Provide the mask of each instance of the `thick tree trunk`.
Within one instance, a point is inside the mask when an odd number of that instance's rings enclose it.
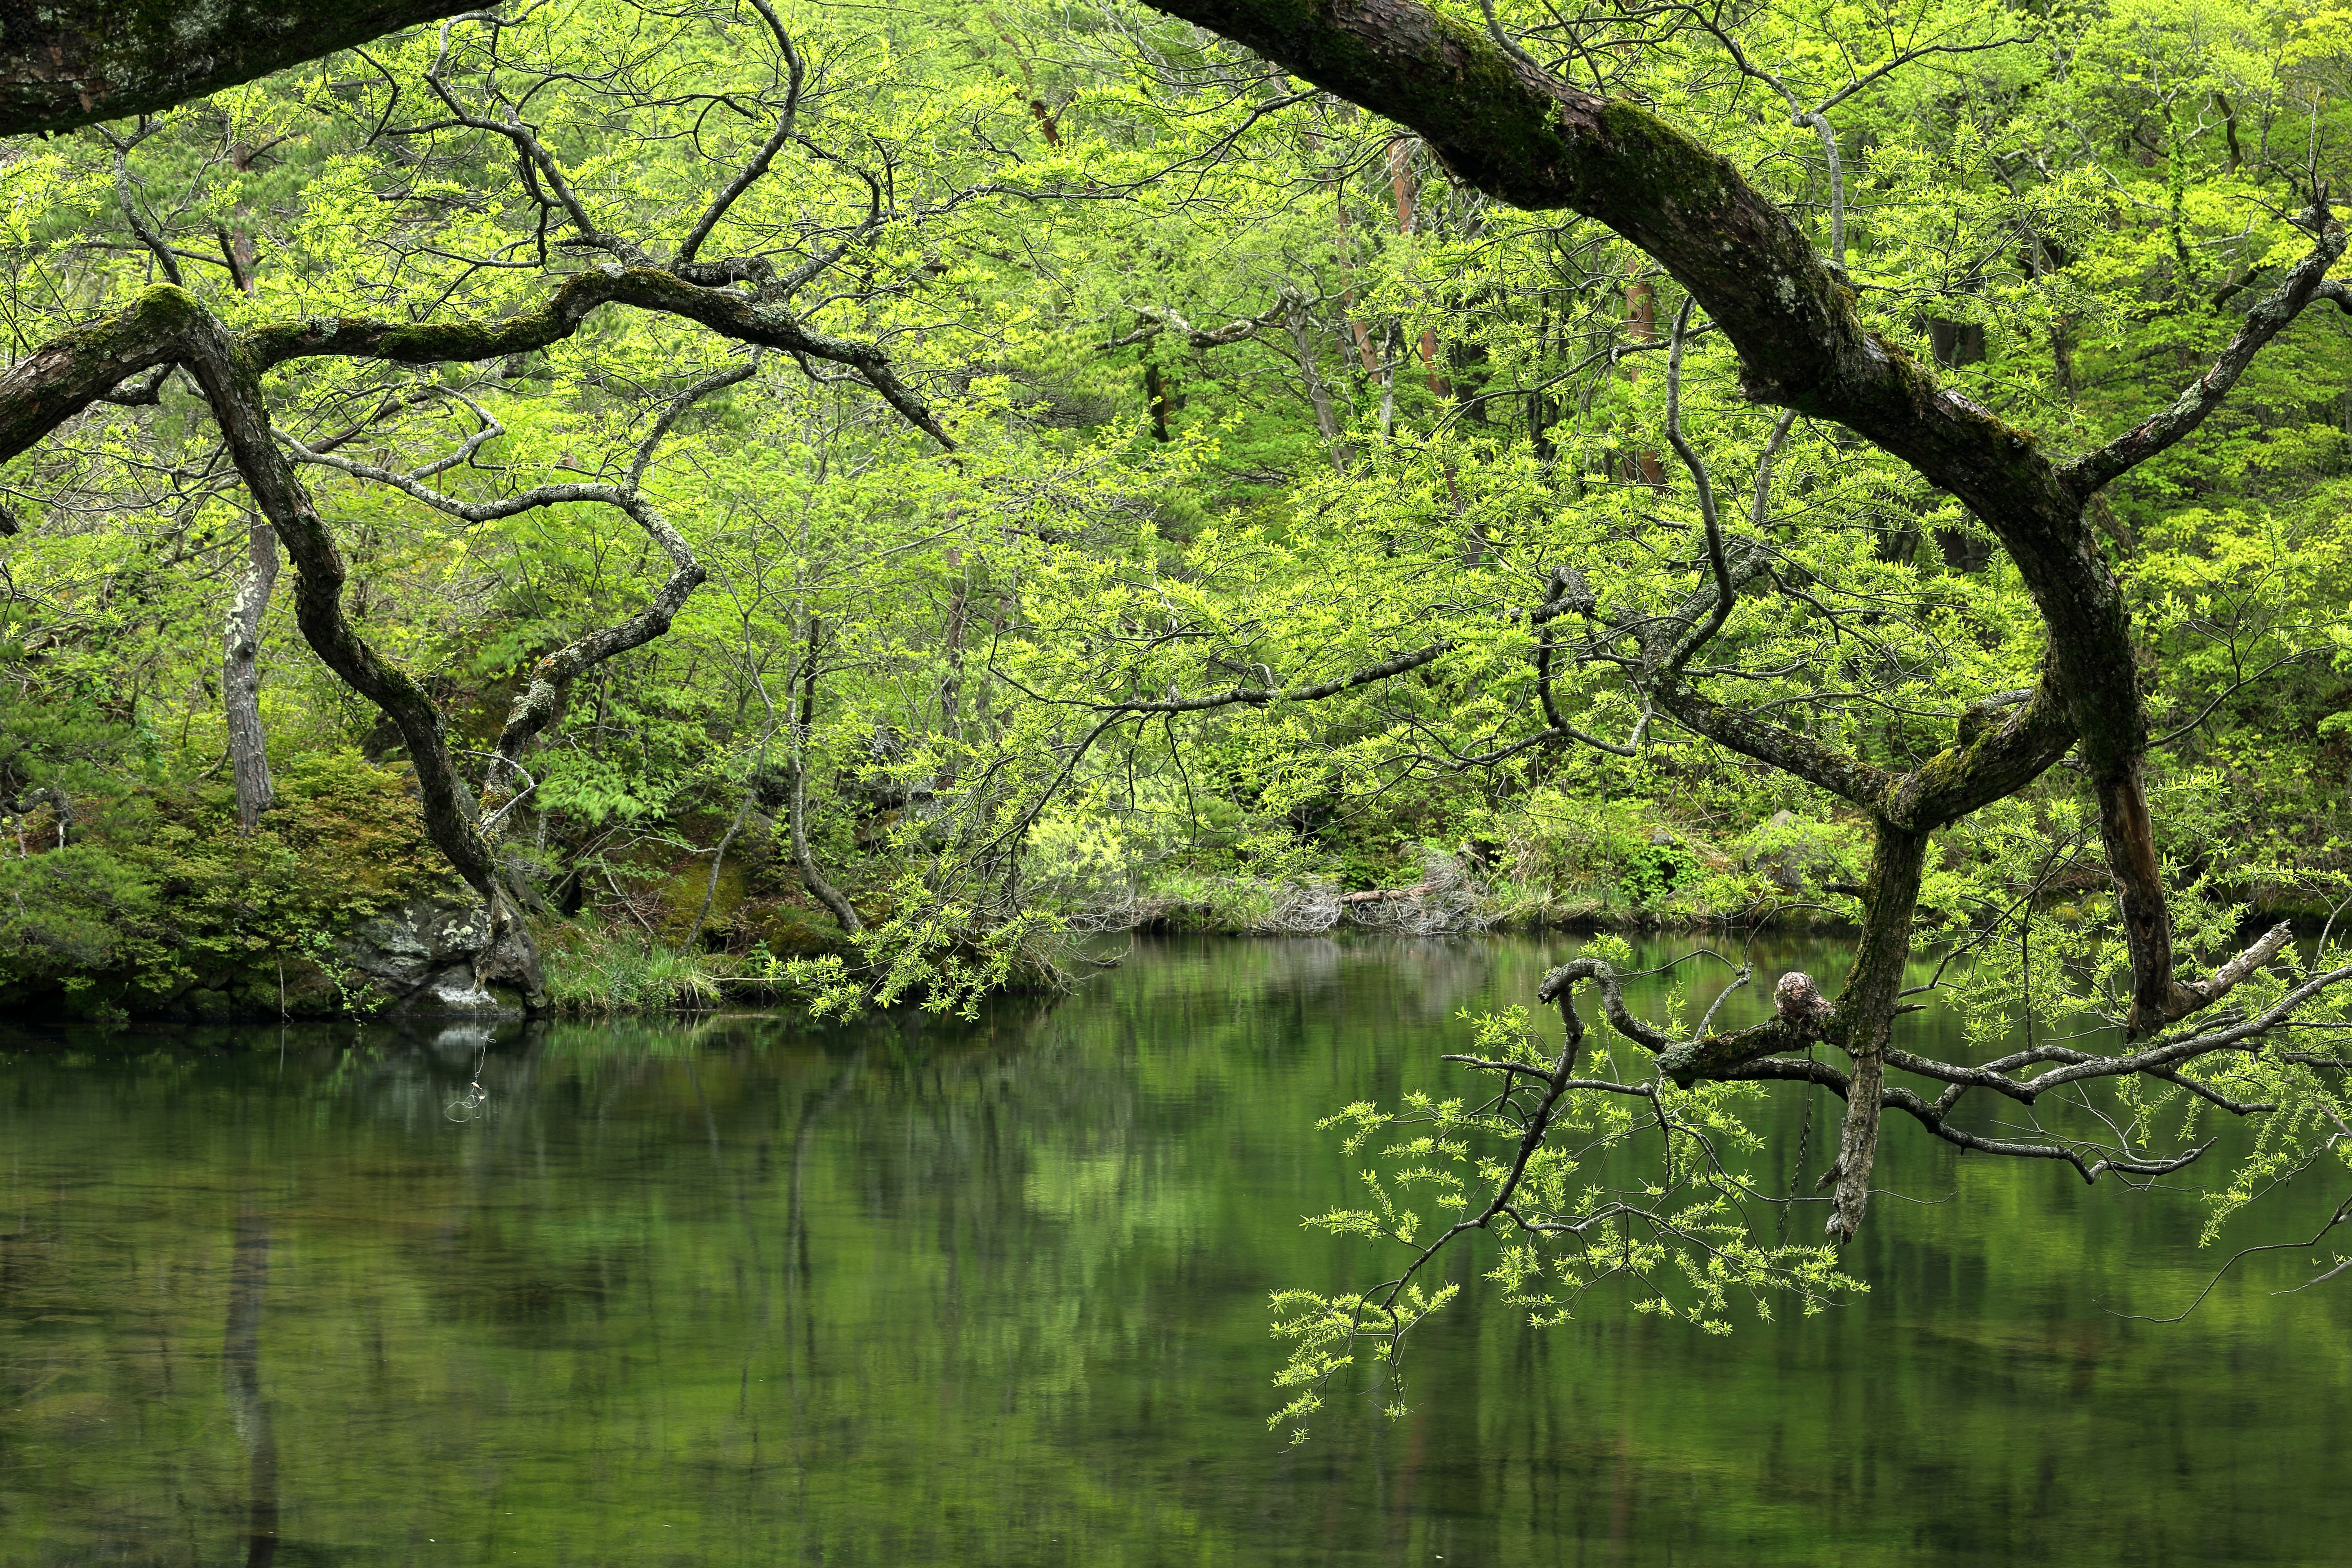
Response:
[[[248,566],[231,605],[225,631],[224,701],[241,834],[253,834],[262,815],[273,805],[273,789],[258,700],[260,679],[257,660],[260,635],[280,565],[276,533],[266,521],[256,521],[248,530]]]
[[[44,5],[7,0],[0,4],[0,136],[47,132],[163,109],[409,26],[470,9],[470,0],[209,0],[203,5],[168,0],[62,0]]]
[[[1660,262],[1737,349],[1742,389],[1748,398],[1842,424],[1903,460],[1979,516],[2006,547],[2042,618],[2050,649],[2033,723],[2006,726],[1993,743],[1951,748],[1906,780],[1856,792],[1869,771],[1790,733],[1727,711],[1684,688],[1654,694],[1699,732],[1823,785],[1913,832],[1933,826],[1927,807],[1975,798],[1993,782],[2013,789],[2016,764],[2053,761],[2052,722],[2074,729],[2101,799],[2111,855],[2135,939],[2135,1014],[2143,1030],[2173,1007],[2168,926],[2138,778],[2148,741],[2126,603],[2085,518],[2085,507],[2112,479],[2189,434],[2227,396],[2252,359],[2315,298],[2352,299],[2326,277],[2347,246],[2347,230],[2320,205],[2311,214],[2312,249],[2248,315],[2215,363],[2170,405],[2105,446],[2061,466],[2033,436],[1939,382],[1933,370],[1869,330],[1856,310],[1854,291],[1787,213],[1756,189],[1738,167],[1640,104],[1599,95],[1555,77],[1472,20],[1410,0],[1153,0],[1154,5],[1255,49],[1288,71],[1418,132],[1457,180],[1530,210],[1568,209],[1593,217]]]
[[[340,552],[272,433],[270,419],[254,373],[238,359],[226,334],[207,316],[194,324],[187,362],[204,390],[247,489],[297,563],[296,621],[314,651],[347,683],[383,711],[401,733],[415,770],[427,831],[463,877],[499,915],[508,906],[497,878],[494,850],[478,827],[476,802],[450,757],[438,709],[414,678],[380,656],[361,638],[343,616],[340,595],[348,574]]]
[[[2131,959],[2134,982],[2127,1023],[2132,1033],[2147,1035],[2195,1005],[2187,988],[2173,978],[2173,946],[2160,866],[2141,776],[2141,757],[2129,754],[2094,774],[2094,787],[2100,805],[2103,842],[2117,891],[2118,910]]]
[[[1835,1204],[1827,1231],[1841,1243],[1854,1235],[1864,1215],[1878,1134],[1884,1084],[1884,1060],[1911,945],[1911,923],[1920,888],[1929,836],[1881,823],[1877,824],[1873,859],[1864,890],[1864,927],[1854,966],[1837,1002],[1829,1035],[1853,1057],[1853,1068],[1836,1170]]]
[[[490,928],[474,963],[478,986],[496,979],[515,984],[534,1006],[543,991],[535,945],[499,873],[495,845],[480,826],[478,806],[448,751],[440,710],[415,679],[369,647],[344,616],[341,595],[348,574],[339,550],[275,437],[255,363],[204,309],[179,290],[158,290],[178,295],[185,311],[180,356],[199,383],[247,489],[294,561],[296,623],[320,660],[392,721],[403,737],[416,778],[421,810],[429,837],[484,901]]]

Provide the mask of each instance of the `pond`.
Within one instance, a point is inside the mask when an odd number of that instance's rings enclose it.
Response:
[[[1268,1290],[1370,1282],[1370,1258],[1298,1222],[1354,1196],[1345,1159],[1313,1121],[1347,1101],[1447,1085],[1463,1009],[1525,1002],[1568,940],[1463,942],[1203,942],[1148,944],[1058,1005],[1004,1005],[976,1027],[897,1019],[826,1033],[769,1016],[531,1028],[487,1046],[479,1113],[454,1121],[481,1038],[399,1028],[15,1030],[0,1041],[0,1559],[11,1564],[1483,1564],[2269,1563],[2340,1561],[2352,1527],[2351,1289],[2272,1294],[2308,1276],[2305,1256],[2231,1278],[2182,1324],[2131,1321],[2184,1307],[2219,1263],[2186,1196],[2083,1184],[2067,1168],[1969,1159],[1891,1124],[1880,1196],[1849,1260],[1871,1292],[1822,1318],[1742,1325],[1720,1340],[1596,1301],[1574,1325],[1537,1333],[1496,1303],[1475,1248],[1452,1260],[1465,1296],[1416,1342],[1410,1416],[1390,1422],[1368,1384],[1337,1392],[1306,1447],[1273,1434]],[[2315,1186],[2240,1239],[2283,1237],[2333,1198]],[[1760,965],[1835,971],[1834,953],[1790,942]],[[1793,1100],[1774,1111],[1783,1170],[1801,1114]]]

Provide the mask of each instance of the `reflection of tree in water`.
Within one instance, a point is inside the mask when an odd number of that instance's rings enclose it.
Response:
[[[233,1424],[247,1454],[248,1506],[246,1560],[249,1568],[265,1568],[275,1560],[278,1535],[278,1453],[269,1408],[261,1396],[259,1375],[260,1327],[268,1279],[271,1238],[268,1223],[247,1195],[241,1199],[236,1224],[228,1309],[223,1343],[224,1377]]]
[[[2244,1383],[2352,1376],[2341,1335],[2302,1334],[2266,1296],[2136,1344],[2093,1302],[2148,1240],[2127,1224],[2194,1226],[2154,1199],[2141,1219],[1988,1169],[1926,1244],[1913,1237],[1850,1314],[1714,1342],[1622,1315],[1533,1335],[1475,1306],[1413,1353],[1447,1394],[1393,1429],[1370,1393],[1310,1448],[1285,1455],[1264,1431],[1266,1289],[1302,1277],[1350,1278],[1353,1252],[1299,1228],[1299,1215],[1345,1190],[1346,1163],[1312,1123],[1354,1096],[1442,1088],[1458,1007],[1517,1000],[1575,942],[1459,945],[1381,940],[1157,944],[1065,1002],[993,1009],[974,1026],[898,1016],[825,1032],[772,1017],[536,1028],[502,1035],[483,1067],[492,1115],[458,1126],[441,1114],[478,1046],[369,1026],[362,1045],[293,1033],[280,1079],[274,1027],[253,1053],[10,1062],[5,1130],[24,1152],[0,1230],[9,1405],[54,1402],[0,1468],[12,1531],[32,1498],[65,1499],[30,1562],[404,1563],[457,1546],[455,1560],[614,1562],[947,1563],[1046,1561],[1052,1536],[1083,1544],[1082,1562],[1159,1562],[1180,1542],[1206,1560],[1559,1562],[1570,1542],[1645,1562],[1687,1531],[1692,1561],[1813,1562],[1820,1478],[1844,1475],[1837,1434],[1868,1419],[1929,1428],[1952,1472],[1919,1506],[1948,1529],[1987,1491],[2088,1473],[2186,1396],[2224,1413]],[[2221,1462],[2133,1504],[2138,1525],[2218,1518],[2275,1561],[2326,1559],[2296,1549],[2331,1506],[2255,1517]],[[2079,1336],[2103,1383],[2077,1422],[2032,1423],[2088,1363],[2043,1352],[2057,1332]],[[1871,1413],[1843,1373],[1898,1322],[1906,1346]],[[1727,1479],[1784,1500],[1727,1521],[1685,1500]],[[1983,1262],[2022,1219],[2052,1238],[1996,1287]],[[2319,1499],[2318,1444],[2283,1444],[2280,1489]],[[1719,968],[1643,983],[1701,1007],[1723,984]],[[1948,1163],[1890,1166],[1917,1191],[1950,1186]],[[204,1378],[172,1383],[170,1343],[206,1352]],[[2064,1484],[2022,1511],[2054,1521],[2084,1500]],[[222,1342],[232,1436],[208,1370]],[[272,1374],[265,1410],[259,1361],[266,1291]],[[1495,1289],[1465,1261],[1465,1292]]]

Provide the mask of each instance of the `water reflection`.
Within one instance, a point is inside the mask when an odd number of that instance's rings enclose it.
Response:
[[[1339,1103],[1444,1086],[1460,1008],[1523,1000],[1564,945],[1301,942],[1149,945],[1070,1005],[1007,1006],[971,1029],[905,1019],[822,1036],[760,1016],[478,1037],[339,1030],[21,1036],[0,1055],[0,1526],[12,1563],[1383,1563],[2217,1562],[2329,1561],[2343,1530],[2347,1296],[2269,1297],[2300,1258],[2227,1285],[2187,1325],[2161,1330],[2109,1312],[2176,1308],[2210,1272],[2193,1208],[1889,1135],[1888,1180],[1934,1208],[1880,1203],[1853,1261],[1873,1294],[1826,1321],[1747,1328],[1724,1342],[1603,1307],[1570,1329],[1535,1335],[1496,1309],[1469,1252],[1454,1268],[1465,1299],[1416,1348],[1413,1414],[1391,1426],[1369,1384],[1337,1400],[1312,1446],[1286,1452],[1270,1434],[1265,1291],[1364,1279],[1361,1256],[1297,1224],[1349,1195],[1345,1160],[1309,1126]],[[1786,1173],[1802,1112],[1790,1101],[1767,1169]],[[479,1062],[483,1115],[447,1120]],[[1790,948],[1759,960],[1834,972],[1827,954]]]
[[[266,1568],[274,1562],[278,1542],[277,1450],[269,1409],[261,1397],[259,1354],[262,1310],[268,1281],[270,1235],[267,1221],[256,1211],[248,1194],[239,1202],[231,1267],[228,1314],[221,1352],[230,1417],[247,1455],[248,1512],[245,1562],[252,1568]]]

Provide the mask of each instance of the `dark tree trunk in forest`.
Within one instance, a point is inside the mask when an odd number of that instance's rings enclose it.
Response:
[[[861,934],[865,926],[854,906],[818,869],[807,836],[806,786],[809,773],[808,746],[813,734],[821,625],[814,616],[810,621],[807,649],[802,668],[791,774],[788,782],[787,828],[793,862],[806,889],[830,910],[852,937]]]
[[[163,109],[426,21],[440,19],[472,8],[467,0],[210,0],[203,5],[161,0],[0,0],[0,136],[48,132]]]
[[[952,785],[958,774],[958,753],[963,732],[962,701],[966,677],[966,660],[970,605],[971,573],[965,568],[961,549],[946,551],[946,565],[955,575],[951,584],[943,643],[946,671],[940,686],[940,703],[942,742],[948,752],[933,788],[943,791]]]
[[[256,520],[248,530],[248,566],[238,585],[226,622],[223,688],[229,748],[241,833],[249,836],[273,802],[273,789],[258,700],[260,676],[257,662],[260,636],[279,568],[277,535],[267,521]]]
[[[1986,357],[1986,333],[1982,323],[1951,321],[1933,317],[1925,319],[1933,356],[1938,366],[1949,369],[1981,363]]]
[[[1654,289],[1648,281],[1630,281],[1624,289],[1626,334],[1634,345],[1647,346],[1657,342]],[[1664,470],[1661,456],[1654,450],[1638,449],[1628,458],[1625,479],[1657,489],[1664,484]],[[1627,363],[1622,373],[1628,382],[1638,379],[1639,371],[1636,363]]]
[[[1869,1177],[1874,1164],[1884,1087],[1885,1058],[1911,945],[1911,923],[1920,888],[1928,837],[1882,822],[1876,826],[1873,859],[1864,894],[1864,925],[1855,963],[1838,999],[1830,1035],[1853,1058],[1852,1081],[1838,1156],[1834,1209],[1828,1228],[1836,1240],[1849,1240],[1861,1225],[1867,1204]]]
[[[1168,382],[1158,364],[1147,361],[1144,366],[1144,382],[1153,436],[1160,442],[1166,443],[1173,438],[1171,426],[1171,395]]]

